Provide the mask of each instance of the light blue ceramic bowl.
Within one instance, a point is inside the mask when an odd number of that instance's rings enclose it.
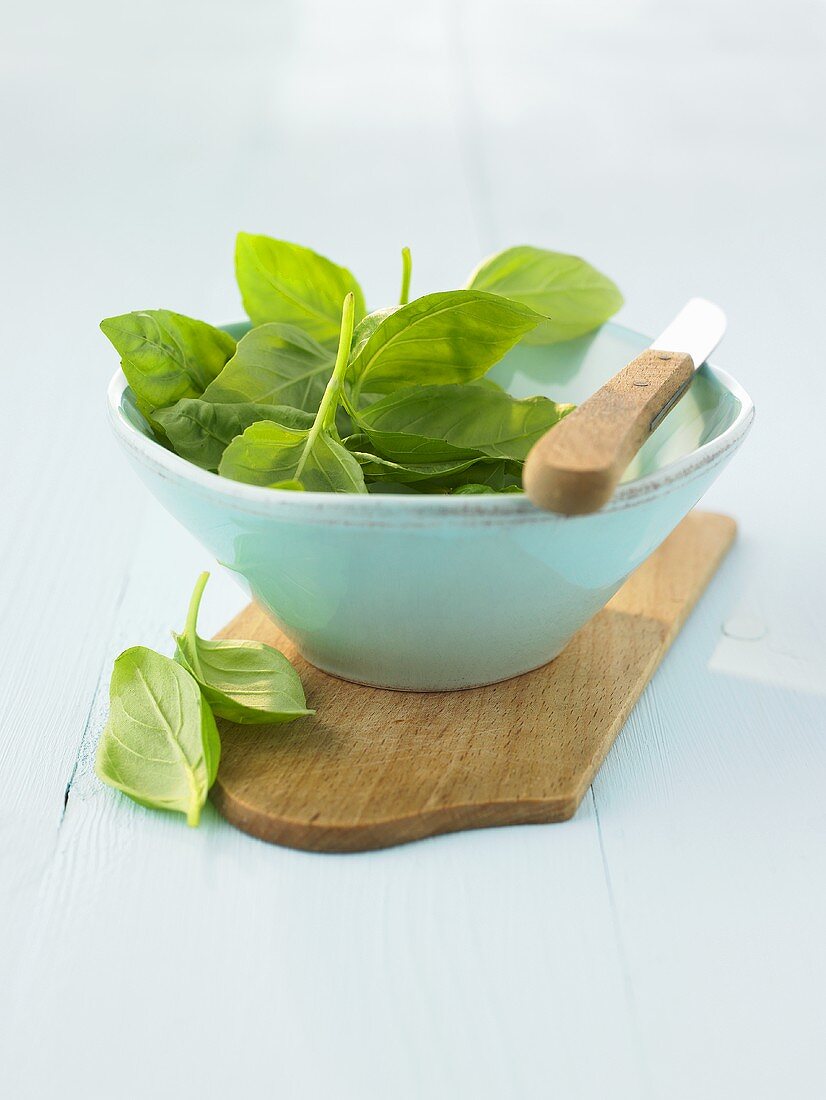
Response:
[[[750,398],[726,372],[706,365],[698,373],[688,394],[646,443],[610,504],[593,516],[563,517],[541,512],[521,495],[479,496],[344,495],[279,491],[236,483],[193,466],[152,441],[120,370],[109,385],[109,408],[114,431],[135,469],[161,503],[217,557],[314,665],[337,676],[375,686],[412,690],[445,690],[487,684],[523,673],[550,661],[686,515],[731,458],[748,431],[754,412]],[[649,344],[646,337],[610,323],[594,335],[556,347],[514,349],[490,374],[517,397],[543,393],[555,399],[581,401]]]

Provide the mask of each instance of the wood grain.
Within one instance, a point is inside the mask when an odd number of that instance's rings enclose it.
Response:
[[[537,507],[564,514],[584,514],[597,511],[611,498],[622,475],[650,433],[659,416],[681,397],[693,376],[694,364],[689,354],[648,349],[629,363],[575,410],[537,441],[527,457],[523,475],[524,488]]]
[[[627,582],[608,606],[578,633],[560,657],[543,668],[496,685],[456,692],[404,693],[365,687],[334,678],[310,666],[256,606],[250,604],[218,636],[257,639],[279,647],[296,665],[317,716],[285,727],[241,727],[221,722],[223,756],[212,798],[221,813],[236,826],[270,842],[319,851],[357,851],[390,846],[438,833],[496,825],[562,821],[572,816],[641,692],[734,538],[736,526],[727,516],[693,512]]]

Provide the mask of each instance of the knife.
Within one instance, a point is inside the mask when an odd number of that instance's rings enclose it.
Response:
[[[647,438],[688,390],[696,368],[703,363],[722,339],[727,324],[724,312],[706,299],[692,298],[650,347],[618,372],[606,384],[539,439],[528,454],[523,471],[523,484],[526,494],[538,508],[569,515],[593,513],[609,501],[623,473]]]

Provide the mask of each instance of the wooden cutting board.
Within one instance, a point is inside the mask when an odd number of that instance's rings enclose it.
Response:
[[[364,687],[329,676],[310,665],[255,605],[249,605],[218,636],[257,639],[279,648],[295,663],[316,716],[285,726],[247,728],[220,721],[223,755],[211,799],[233,825],[264,840],[301,849],[335,852],[377,849],[449,831],[499,825],[564,821],[574,814],[639,696],[736,536],[735,521],[723,515],[693,512],[623,586],[606,608],[581,630],[558,658],[540,669],[489,687],[438,693],[408,693]]]

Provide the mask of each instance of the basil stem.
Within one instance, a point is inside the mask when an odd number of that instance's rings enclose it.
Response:
[[[404,305],[408,304],[412,269],[412,257],[409,247],[403,247],[401,251],[402,261],[402,280],[399,304]]]
[[[332,375],[328,383],[317,412],[315,420],[309,432],[303,453],[295,471],[295,479],[300,480],[303,468],[316,440],[321,432],[334,428],[336,412],[340,404],[344,377],[348,364],[354,326],[355,296],[350,292],[345,296],[342,308],[341,324],[338,349]]]

